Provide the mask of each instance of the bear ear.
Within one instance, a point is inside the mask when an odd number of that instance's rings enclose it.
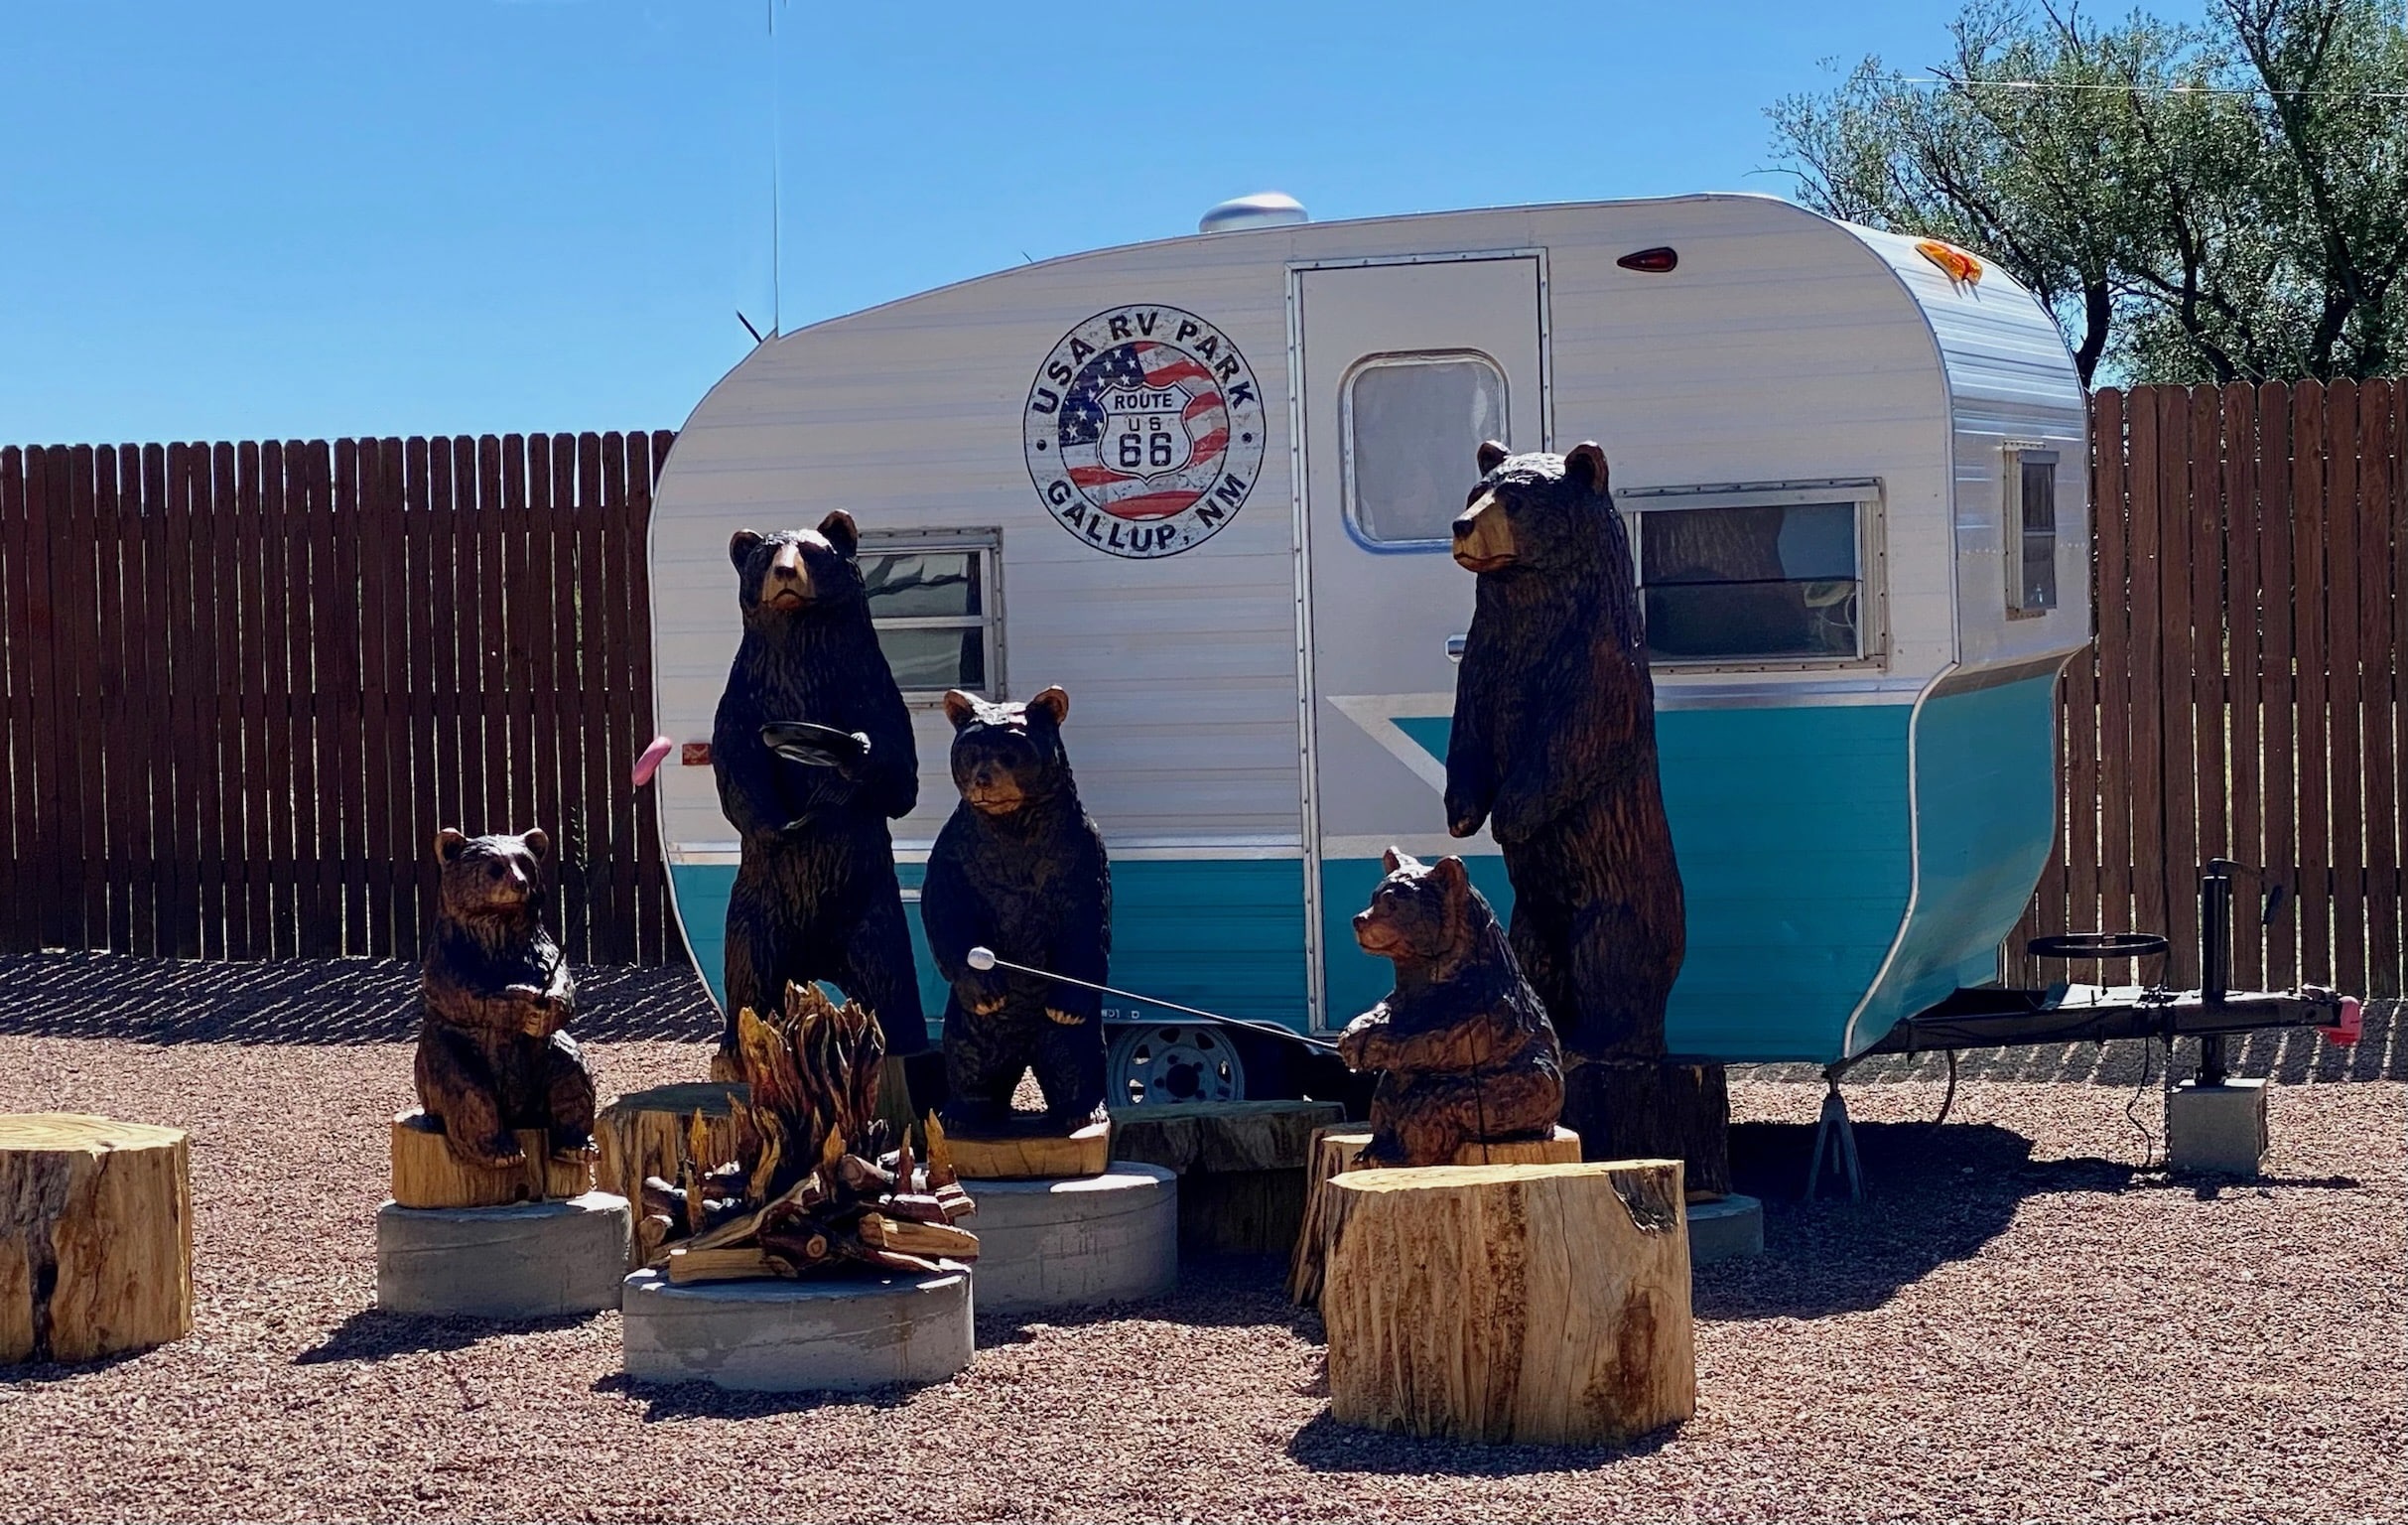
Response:
[[[1586,486],[1592,493],[1604,493],[1608,491],[1609,469],[1605,454],[1600,446],[1592,441],[1583,441],[1572,448],[1565,458],[1567,476]]]
[[[1469,889],[1468,872],[1463,859],[1458,856],[1446,856],[1430,867],[1430,879],[1452,898]]]
[[[1422,867],[1418,860],[1392,845],[1383,852],[1383,863],[1385,871],[1392,874],[1401,871],[1419,871]]]
[[[860,535],[855,519],[847,510],[834,509],[827,514],[818,527],[818,531],[842,557],[848,560],[854,559],[858,550]]]
[[[958,731],[968,724],[977,714],[977,702],[974,697],[959,689],[947,691],[942,702],[944,711],[954,728]]]
[[[1492,473],[1509,458],[1510,453],[1506,446],[1496,441],[1486,441],[1479,445],[1476,458],[1482,477]]]
[[[1400,866],[1401,855],[1398,849],[1392,845],[1384,851],[1382,858],[1383,869],[1385,873],[1395,873]]]
[[[446,864],[456,861],[464,852],[468,840],[465,834],[456,828],[443,827],[438,834],[434,845],[438,861]]]
[[[549,860],[552,852],[552,843],[549,834],[541,828],[532,828],[522,835],[522,840],[530,853],[540,862]]]
[[[1057,727],[1066,719],[1069,708],[1069,698],[1065,690],[1057,686],[1048,686],[1030,699],[1026,707],[1029,711],[1047,714]]]
[[[754,529],[738,529],[732,537],[730,544],[730,558],[733,565],[739,571],[743,569],[752,553],[763,541],[765,537]]]

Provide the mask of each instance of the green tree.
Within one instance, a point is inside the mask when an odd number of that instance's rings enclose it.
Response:
[[[1924,79],[1907,79],[1868,57],[1829,91],[1786,97],[1770,108],[1777,152],[1809,207],[1866,225],[1947,238],[1988,254],[2039,295],[2057,316],[2086,385],[2102,366],[2134,382],[2380,375],[2408,359],[2408,30],[2401,0],[2214,0],[2206,26],[2179,26],[2142,13],[2102,26],[2070,7],[1973,0],[1951,26],[1952,54]]]

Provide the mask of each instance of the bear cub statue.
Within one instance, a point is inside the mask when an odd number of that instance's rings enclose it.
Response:
[[[596,1079],[566,1028],[574,1012],[575,988],[564,955],[539,920],[553,845],[545,831],[470,837],[447,827],[436,838],[441,887],[436,921],[421,973],[422,1023],[415,1064],[415,1085],[425,1113],[441,1124],[451,1151],[461,1161],[492,1169],[515,1168],[525,1161],[513,1131],[545,1129],[554,1155],[570,1159],[591,1150],[597,1098]]]
[[[1384,856],[1385,878],[1353,924],[1362,949],[1394,961],[1398,985],[1386,1000],[1351,1023],[1339,1040],[1339,1055],[1353,1069],[1381,1071],[1369,1111],[1374,1136],[1360,1158],[1365,1165],[1396,1167],[1447,1166],[1464,1144],[1547,1136],[1557,1121],[1563,1098],[1561,1055],[1546,1010],[1527,981],[1488,902],[1470,884],[1463,860],[1448,856],[1427,867],[1391,847]]]
[[[1108,976],[1111,874],[1101,835],[1081,805],[1060,734],[1070,703],[1064,690],[1050,686],[1025,703],[989,703],[955,690],[943,702],[955,730],[950,762],[962,799],[933,846],[921,898],[921,915],[934,962],[951,987],[942,1032],[948,1093],[945,1123],[970,1137],[1003,1125],[1022,1069],[1033,1068],[1046,1103],[1044,1129],[1064,1136],[1100,1117],[1105,1094],[1105,1045],[1100,993],[1046,977],[969,967],[969,949],[983,945],[1006,960],[1101,984]]]
[[[887,821],[908,814],[918,798],[917,757],[909,714],[875,634],[858,559],[859,533],[851,514],[835,509],[813,530],[737,531],[730,543],[744,630],[714,720],[712,758],[724,813],[739,834],[739,867],[728,907],[725,950],[726,1018],[714,1078],[740,1079],[735,1053],[736,1014],[747,1007],[764,1016],[782,1003],[787,985],[830,980],[878,1019],[889,1055],[916,1055],[927,1049],[926,1030]],[[809,761],[773,749],[762,728],[794,721],[847,734],[853,750]]]

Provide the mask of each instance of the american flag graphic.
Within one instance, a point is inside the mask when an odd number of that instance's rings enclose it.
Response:
[[[1163,343],[1135,341],[1093,355],[1068,388],[1058,416],[1058,457],[1071,482],[1092,505],[1120,519],[1146,520],[1173,517],[1195,504],[1218,481],[1230,434],[1228,407],[1211,371],[1183,350]]]

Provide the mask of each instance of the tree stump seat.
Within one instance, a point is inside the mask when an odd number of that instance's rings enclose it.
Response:
[[[1678,1161],[1635,1160],[1609,1163],[1448,1167],[1354,1172],[1330,1182],[1335,1224],[1320,1307],[1327,1330],[1330,1414],[1338,1423],[1490,1444],[1616,1445],[1693,1416],[1695,1378],[1682,1169]]]
[[[31,1361],[79,1362],[160,1345],[192,1332],[192,1213],[187,1135],[181,1130],[70,1113],[0,1114],[0,1365]]]
[[[1342,1123],[1345,1109],[1335,1101],[1259,1100],[1163,1104],[1112,1109],[1114,1159],[1160,1166],[1179,1174],[1179,1237],[1182,1254],[1290,1254],[1299,1229],[1306,1201],[1305,1167],[1318,1132]]]

